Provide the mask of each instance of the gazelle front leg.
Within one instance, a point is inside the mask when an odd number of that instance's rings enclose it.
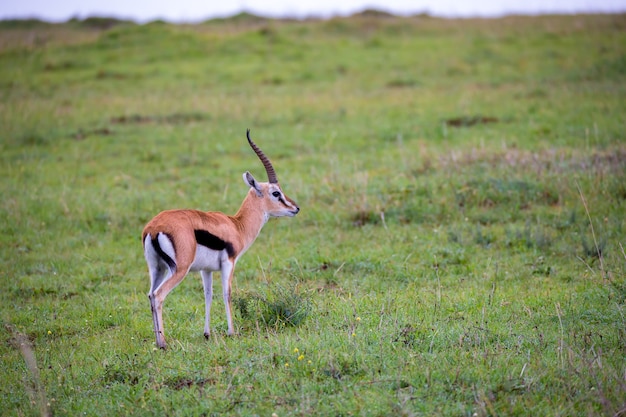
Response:
[[[206,270],[202,270],[201,273],[204,290],[205,300],[205,316],[204,335],[207,340],[210,335],[210,313],[212,301],[213,292],[212,285],[212,271]]]
[[[234,271],[235,263],[229,259],[222,263],[221,272],[221,277],[223,297],[224,302],[226,311],[226,316],[228,328],[228,335],[234,335],[234,330],[231,311],[231,287]]]

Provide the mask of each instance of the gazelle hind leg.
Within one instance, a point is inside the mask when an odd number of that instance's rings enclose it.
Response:
[[[150,277],[150,290],[148,295],[150,303],[153,320],[153,327],[156,339],[156,344],[160,349],[165,349],[166,345],[163,333],[162,306],[163,298],[156,297],[156,291],[166,282],[170,279],[175,269],[175,264],[169,257],[172,266],[168,265],[168,262],[159,254],[163,252],[157,239],[153,240],[151,235],[148,234],[144,240],[144,254],[148,266]]]
[[[163,330],[162,309],[162,299],[157,298],[155,292],[160,287],[160,283],[167,282],[167,275],[171,275],[168,269],[159,265],[155,268],[150,268],[151,284],[150,292],[148,295],[150,302],[151,309],[153,320],[153,326],[156,339],[156,346],[164,350],[166,347]]]
[[[154,294],[149,294],[150,301],[152,314],[153,318],[153,324],[157,347],[161,349],[166,349],[166,343],[164,337],[162,314],[162,302],[158,301]]]
[[[162,282],[162,284],[151,293],[150,297],[153,314],[153,319],[155,322],[155,333],[157,346],[162,349],[166,349],[163,326],[162,311],[163,303],[168,294],[184,279],[188,271],[186,270],[176,270],[173,274]]]
[[[166,346],[163,328],[162,309],[164,301],[170,291],[176,287],[184,278],[187,274],[192,263],[195,250],[195,240],[183,239],[177,248],[181,253],[177,255],[170,238],[165,233],[158,233],[156,241],[159,245],[154,246],[153,241],[148,241],[151,235],[147,235],[144,241],[147,261],[151,275],[152,283],[149,296],[151,301],[151,305],[155,330],[156,342],[159,348],[165,349]]]
[[[205,338],[209,339],[210,333],[210,313],[212,301],[213,292],[212,285],[212,271],[202,270],[201,273],[203,284],[205,299],[205,315],[204,334]]]

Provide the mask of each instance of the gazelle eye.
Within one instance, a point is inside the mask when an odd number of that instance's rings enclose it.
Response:
[[[273,196],[277,198],[281,196],[279,195],[281,195],[279,191],[274,191],[272,194]]]

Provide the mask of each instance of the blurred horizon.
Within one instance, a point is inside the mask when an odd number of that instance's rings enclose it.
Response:
[[[350,0],[339,3],[331,0],[303,0],[296,4],[282,0],[241,0],[236,2],[212,3],[195,0],[181,0],[175,3],[140,0],[129,2],[122,0],[111,0],[105,3],[94,0],[64,0],[52,3],[40,0],[26,0],[19,2],[4,3],[0,5],[0,20],[25,19],[37,19],[52,22],[63,22],[73,19],[83,19],[91,17],[104,17],[135,21],[141,23],[157,20],[162,20],[174,23],[192,23],[217,18],[226,18],[242,13],[248,13],[269,18],[290,18],[299,19],[347,16],[367,10],[375,10],[401,16],[424,14],[435,17],[450,18],[492,18],[510,15],[583,14],[616,14],[626,12],[626,0],[601,0],[593,2],[586,0],[557,0],[545,1],[531,0],[527,1],[511,0],[506,1],[480,0],[470,3],[453,0],[423,0],[413,1],[401,0],[375,1]]]

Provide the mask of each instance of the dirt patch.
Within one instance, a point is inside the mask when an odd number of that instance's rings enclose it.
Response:
[[[455,169],[475,165],[486,164],[493,168],[512,168],[531,171],[537,174],[575,172],[587,171],[608,174],[616,174],[623,175],[626,168],[626,146],[621,145],[601,150],[590,150],[560,149],[551,148],[535,151],[531,151],[515,148],[511,148],[497,152],[491,152],[481,149],[474,149],[462,152],[451,152],[439,158],[439,169]]]
[[[195,113],[176,113],[165,115],[144,115],[138,114],[118,116],[110,118],[110,122],[114,124],[129,125],[134,125],[152,123],[177,124],[182,124],[206,121],[210,119],[210,116],[204,113]]]
[[[367,224],[374,224],[374,225],[379,223],[381,219],[381,214],[373,211],[359,210],[352,214],[350,217],[353,226],[357,227],[361,227]]]
[[[83,140],[90,136],[108,136],[113,134],[113,131],[108,128],[94,128],[96,129],[84,130],[81,129],[74,133],[71,137],[77,140]]]
[[[186,389],[196,386],[201,388],[207,385],[213,385],[216,381],[212,379],[208,378],[188,378],[183,377],[179,378],[173,378],[170,380],[166,381],[164,385],[175,390],[179,390]]]
[[[487,124],[496,123],[500,121],[497,117],[477,115],[475,116],[463,116],[454,118],[446,119],[445,124],[452,127],[469,127],[481,124]]]

